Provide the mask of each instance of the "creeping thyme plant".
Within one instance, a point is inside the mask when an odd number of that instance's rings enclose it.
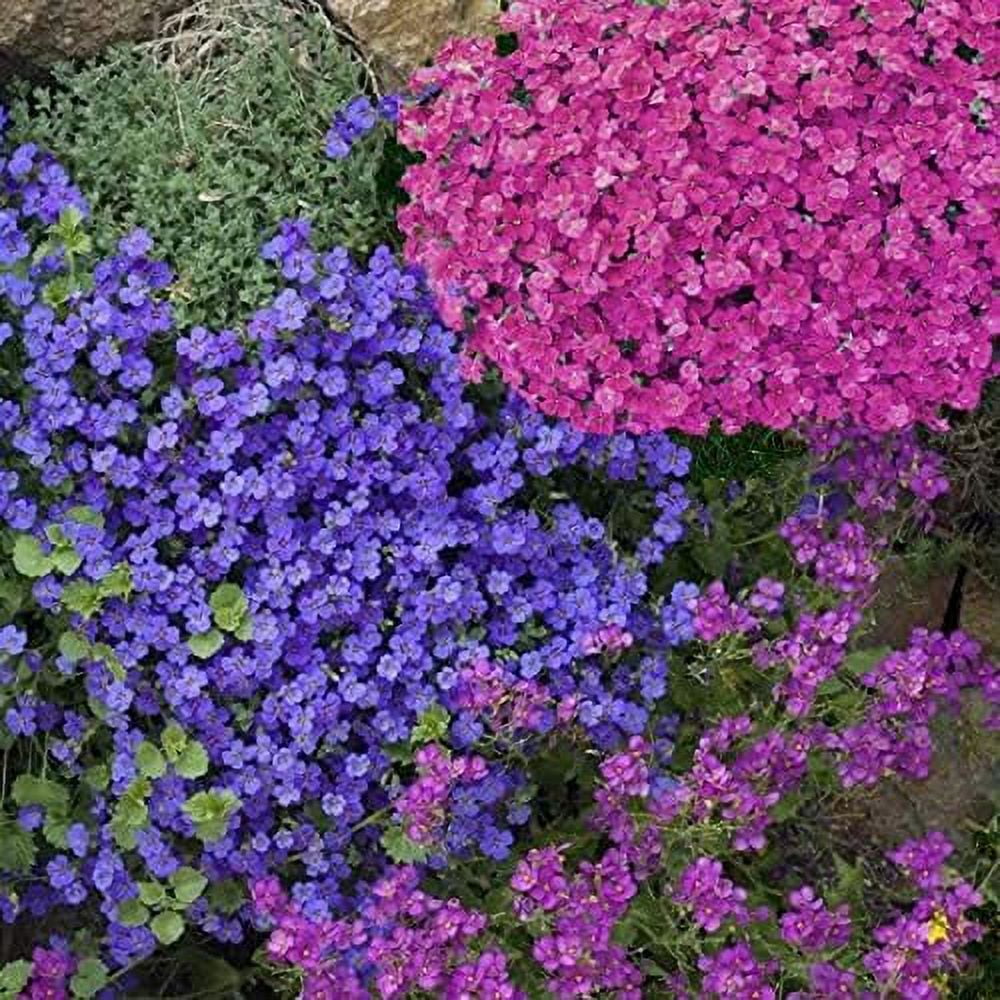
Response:
[[[455,42],[399,96],[368,93],[357,63],[329,70],[345,87],[296,138],[299,168],[326,192],[297,199],[298,180],[277,170],[254,195],[238,184],[235,230],[210,198],[197,228],[182,237],[184,201],[141,207],[138,191],[166,200],[157,145],[134,142],[124,191],[52,111],[67,94],[37,94],[0,118],[0,1000],[141,997],[507,1000],[546,998],[925,998],[990,995],[996,824],[871,835],[880,788],[918,788],[937,768],[941,720],[969,719],[979,753],[995,751],[1000,672],[975,637],[927,619],[898,650],[880,644],[871,631],[888,561],[938,531],[952,465],[928,444],[926,428],[945,434],[947,406],[972,409],[991,370],[991,66],[996,37],[985,3],[689,0],[661,8],[609,0],[522,0],[509,6],[500,40]],[[118,53],[106,78],[87,67],[70,103],[105,107],[133,56]],[[392,175],[406,162],[405,260],[394,255]],[[183,271],[213,258],[196,292]],[[258,161],[234,151],[233,178]],[[260,60],[240,64],[263,89]]]

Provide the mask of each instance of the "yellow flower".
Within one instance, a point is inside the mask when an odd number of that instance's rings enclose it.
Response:
[[[934,944],[940,941],[946,941],[949,937],[949,923],[946,915],[942,910],[937,910],[929,923],[927,933],[927,940],[929,944]]]

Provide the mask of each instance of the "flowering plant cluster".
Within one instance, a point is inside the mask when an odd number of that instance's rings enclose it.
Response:
[[[931,771],[935,716],[976,696],[997,729],[1000,673],[970,636],[918,628],[902,651],[858,648],[899,525],[928,529],[948,481],[911,426],[945,403],[971,406],[988,362],[985,168],[987,105],[977,54],[990,50],[990,25],[968,47],[963,31],[985,20],[981,4],[934,15],[891,0],[848,6],[696,1],[661,11],[603,0],[513,4],[501,58],[477,42],[452,44],[416,99],[358,97],[335,114],[326,153],[339,159],[380,120],[396,122],[427,158],[411,175],[410,243],[431,278],[381,248],[360,264],[343,248],[317,249],[309,220],[287,218],[260,251],[279,278],[251,314],[218,328],[178,321],[176,278],[141,228],[100,258],[90,244],[87,201],[54,158],[31,144],[8,148],[0,118],[0,931],[20,958],[0,967],[0,1000],[136,996],[163,955],[234,954],[249,967],[233,979],[309,1000],[506,1000],[614,996],[933,1000],[969,964],[985,893],[949,866],[960,857],[944,831],[905,841],[888,855],[902,877],[861,892],[856,865],[802,834],[816,804]],[[686,481],[698,456],[661,432],[668,425],[701,432],[718,417],[727,429],[805,422],[794,502],[769,504],[766,534],[732,537],[751,484]],[[480,353],[495,360],[523,400],[492,379],[469,387]],[[455,331],[469,317],[475,327],[464,358]]]
[[[688,452],[665,436],[592,438],[502,399],[490,415],[463,399],[452,335],[438,323],[418,277],[380,250],[361,268],[342,250],[314,251],[305,221],[288,221],[263,249],[286,286],[239,331],[175,328],[167,294],[172,277],[141,230],[123,239],[115,256],[89,266],[83,200],[59,166],[31,146],[0,160],[2,242],[0,380],[4,602],[12,621],[0,628],[0,734],[6,754],[26,767],[44,744],[42,778],[27,769],[4,794],[0,916],[8,923],[97,908],[101,954],[111,967],[132,964],[195,925],[223,942],[246,937],[245,880],[290,871],[292,898],[311,916],[334,916],[355,907],[360,874],[375,875],[387,859],[436,848],[503,858],[530,815],[530,788],[516,766],[447,760],[433,742],[447,733],[458,748],[474,744],[485,729],[541,731],[571,713],[589,742],[608,749],[653,724],[665,687],[669,615],[648,586],[645,566],[681,539]],[[543,502],[541,476],[577,469],[584,478],[631,482],[652,513],[645,561],[616,557],[602,523],[562,496]],[[482,686],[499,678],[507,695],[479,722]],[[400,779],[415,763],[418,778],[401,796]],[[382,835],[370,816],[399,817]],[[499,675],[481,667],[490,656],[503,660]],[[444,805],[457,814],[444,829]]]
[[[533,405],[589,431],[678,429],[702,434],[714,419],[731,432],[751,422],[777,428],[844,417],[878,431],[935,421],[940,404],[971,410],[989,372],[996,313],[991,299],[995,141],[991,131],[997,24],[988,4],[787,0],[688,0],[656,7],[625,0],[519,0],[501,19],[517,46],[502,53],[491,39],[452,41],[414,82],[441,94],[402,110],[401,140],[424,157],[402,181],[413,200],[398,213],[410,258],[425,267],[444,320],[466,336],[466,373],[475,378],[487,360]]]
[[[784,585],[764,577],[730,597],[721,582],[692,600],[692,629],[716,658],[732,657],[725,644],[746,648],[742,669],[780,676],[772,700],[755,700],[750,713],[716,719],[699,737],[687,769],[669,768],[642,734],[600,761],[589,824],[600,837],[590,850],[552,835],[544,846],[531,846],[516,862],[489,917],[472,903],[437,900],[434,906],[473,907],[470,941],[506,975],[481,996],[519,996],[518,983],[558,998],[596,995],[765,998],[898,997],[911,1000],[939,997],[945,977],[966,967],[965,947],[984,934],[973,913],[984,901],[979,890],[946,867],[954,846],[940,831],[902,844],[888,854],[911,886],[888,888],[898,912],[873,919],[850,887],[854,878],[765,889],[767,877],[740,885],[732,872],[761,871],[774,827],[795,814],[794,798],[809,795],[815,770],[825,765],[843,790],[895,776],[926,777],[931,753],[929,722],[941,704],[954,703],[963,689],[974,688],[994,707],[1000,704],[999,673],[971,638],[917,630],[905,651],[875,655],[850,650],[876,579],[847,565],[831,571],[816,537],[826,537],[835,552],[845,533],[864,566],[871,557],[877,523],[868,518],[871,482],[862,481],[839,514],[819,513],[807,498],[782,533],[804,575]],[[481,662],[468,670],[459,703],[482,718],[505,719],[483,728],[483,753],[496,752],[489,735],[531,729],[571,737],[579,721],[571,710],[553,712],[552,695],[542,686],[511,683],[498,668]],[[818,479],[850,490],[845,471],[860,463],[880,476],[881,496],[898,505],[910,486],[924,504],[940,490],[933,456],[923,456],[910,441],[880,452],[869,436],[830,439]],[[392,969],[386,954],[364,948],[365,938],[335,940],[332,931],[304,981],[304,997],[324,996],[322,976],[335,967],[344,975],[373,977],[377,996],[396,996],[380,985]],[[486,770],[486,760],[472,752],[453,759],[437,746],[427,758],[453,775]],[[286,946],[289,923],[266,914],[272,952]],[[830,607],[818,615],[799,602],[811,586],[826,593]],[[441,951],[430,965],[434,983],[447,984],[453,958]],[[844,720],[828,709],[845,689],[858,703]],[[530,963],[506,950],[516,940],[519,956],[525,931],[531,940]],[[405,803],[426,785],[426,769],[400,798]],[[308,922],[291,940],[310,940],[316,928]],[[621,649],[622,636],[605,632],[599,640]]]

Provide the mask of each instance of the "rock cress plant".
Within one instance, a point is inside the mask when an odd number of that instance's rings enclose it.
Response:
[[[413,84],[437,98],[403,105],[400,139],[424,157],[402,181],[413,200],[398,214],[409,258],[425,267],[445,322],[466,335],[466,373],[475,379],[488,361],[533,405],[589,431],[678,429],[701,434],[715,419],[729,432],[753,422],[775,428],[841,418],[882,431],[934,420],[941,404],[971,410],[990,369],[997,314],[990,288],[995,277],[996,141],[992,130],[997,24],[991,3],[900,0],[685,0],[655,8],[624,0],[517,0],[501,20],[517,42],[510,54],[491,39],[453,40]]]

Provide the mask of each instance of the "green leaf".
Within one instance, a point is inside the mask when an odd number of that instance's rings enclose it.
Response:
[[[411,732],[411,743],[416,744],[422,743],[437,742],[441,740],[447,735],[450,718],[448,711],[440,705],[435,704],[421,714],[416,725]]]
[[[45,554],[40,543],[33,536],[22,534],[16,537],[13,552],[13,561],[15,568],[21,575],[31,578],[40,578],[51,572],[53,565],[51,558]]]
[[[184,804],[182,809],[195,825],[196,834],[203,842],[212,842],[218,840],[225,834],[230,816],[239,808],[240,801],[232,791],[227,789],[219,791],[199,792],[189,798]]]
[[[35,863],[37,851],[31,833],[23,829],[19,824],[13,823],[8,824],[0,821],[0,871],[17,874],[29,871]]]
[[[224,640],[222,633],[217,629],[213,629],[207,632],[194,635],[188,638],[187,644],[192,653],[200,659],[206,659],[212,656],[222,647]]]
[[[90,787],[98,791],[102,791],[106,790],[110,783],[110,769],[107,765],[101,764],[88,767],[84,773],[84,780]]]
[[[395,743],[384,744],[382,748],[389,758],[391,760],[398,763],[409,763],[413,758],[413,746],[408,742],[393,742]]]
[[[128,598],[132,591],[132,585],[131,570],[127,563],[122,563],[114,568],[99,581],[99,591],[102,598],[115,597]]]
[[[5,964],[0,970],[0,996],[12,998],[18,996],[28,983],[32,968],[32,962],[22,959]]]
[[[174,723],[170,723],[164,729],[161,735],[161,744],[167,757],[171,762],[175,762],[179,757],[188,743],[188,737],[182,728]]]
[[[77,523],[90,525],[103,528],[105,524],[104,515],[88,506],[80,505],[70,508],[67,512],[67,517]]]
[[[0,575],[0,605],[6,606],[9,613],[5,615],[6,620],[10,621],[26,602],[26,598],[30,595],[30,591],[27,579],[19,576],[5,578]]]
[[[867,673],[888,656],[893,651],[890,646],[884,645],[867,649],[856,650],[845,658],[842,668],[845,672],[855,677],[860,677]]]
[[[64,275],[51,279],[42,291],[42,300],[51,307],[57,309],[66,303],[73,289],[73,284],[69,276]]]
[[[232,583],[222,583],[212,594],[209,602],[213,612],[213,618],[217,626],[224,631],[233,632],[240,628],[248,613],[248,602],[240,587]]]
[[[401,864],[411,864],[425,860],[428,854],[428,849],[412,840],[401,827],[395,826],[386,830],[383,834],[380,841],[390,858],[394,861]]]
[[[199,872],[191,867],[183,866],[175,871],[169,878],[170,883],[173,888],[175,897],[180,901],[188,904],[192,903],[202,895],[208,883],[207,878]]]
[[[246,899],[245,893],[241,884],[234,878],[211,884],[208,891],[208,899],[211,906],[231,916],[242,906]]]
[[[88,998],[95,996],[108,982],[108,971],[103,962],[95,958],[87,958],[80,962],[75,973],[69,982],[73,996],[77,997]]]
[[[61,546],[54,549],[51,556],[52,563],[59,572],[65,575],[70,575],[76,572],[82,564],[83,560],[72,546],[66,547]]]
[[[149,927],[159,942],[164,945],[170,945],[177,941],[182,935],[184,931],[184,922],[181,916],[173,912],[163,912],[154,917]]]
[[[42,828],[43,836],[48,843],[60,850],[64,850],[68,847],[67,832],[70,824],[66,816],[47,809],[45,821]]]
[[[248,615],[243,620],[236,629],[234,633],[235,637],[241,641],[250,641],[253,637],[253,619]]]
[[[835,852],[833,857],[837,878],[836,886],[830,891],[828,898],[830,903],[839,904],[845,902],[856,907],[862,903],[865,881],[864,871],[860,862],[850,864]]]
[[[206,996],[211,995],[236,997],[242,995],[240,988],[244,980],[240,973],[224,959],[199,949],[185,949],[183,955],[178,957],[188,971],[192,981],[197,983]]]
[[[62,527],[57,524],[52,524],[45,527],[44,532],[49,542],[56,547],[66,547],[71,545]]]
[[[80,210],[75,206],[71,205],[62,209],[58,218],[58,221],[53,228],[56,233],[63,239],[73,236],[83,221],[83,216]]]
[[[148,821],[148,808],[144,800],[144,789],[140,782],[135,782],[119,800],[114,811],[114,820],[127,829],[135,830],[145,828]]]
[[[159,749],[149,741],[142,741],[136,750],[135,763],[141,775],[151,778],[160,778],[166,771],[166,762],[163,755]]]
[[[190,779],[196,779],[206,774],[209,768],[209,758],[203,746],[197,742],[189,742],[182,751],[175,764],[176,771],[182,777]]]
[[[12,796],[16,804],[20,806],[31,805],[39,805],[48,810],[67,812],[69,804],[69,794],[67,789],[55,781],[30,774],[21,774],[14,781],[12,787]]]
[[[65,632],[59,637],[58,645],[59,653],[72,663],[80,661],[90,653],[91,649],[90,642],[84,637],[74,632]]]
[[[117,910],[117,921],[127,927],[141,926],[149,922],[150,912],[140,899],[132,898],[119,903]]]
[[[124,851],[131,851],[136,849],[138,841],[134,830],[125,825],[118,819],[113,819],[109,825],[110,830],[117,846]]]
[[[97,586],[79,580],[68,584],[64,587],[60,599],[62,604],[68,611],[81,614],[85,618],[90,618],[100,607],[103,600]]]
[[[140,881],[138,885],[139,897],[142,902],[148,906],[153,907],[158,907],[162,905],[166,898],[166,893],[164,888],[159,882],[151,881]]]

